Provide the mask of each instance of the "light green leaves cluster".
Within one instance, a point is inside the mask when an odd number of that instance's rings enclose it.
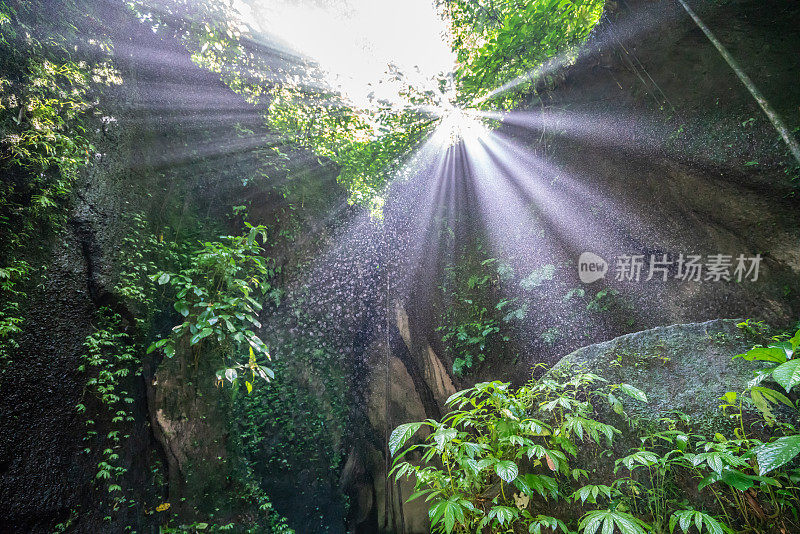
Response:
[[[780,391],[759,385],[770,377],[789,394],[800,382],[800,360],[797,356],[800,345],[800,329],[790,339],[788,335],[773,337],[773,343],[766,347],[758,346],[737,356],[749,361],[767,362],[766,368],[756,372],[756,378],[751,382],[749,390],[753,403],[762,414],[768,425],[773,426],[776,422],[776,418],[772,411],[770,404],[782,404],[798,414],[798,409],[795,403]],[[760,473],[764,475],[790,462],[800,454],[800,435],[793,433],[757,447],[755,451]],[[724,398],[727,407],[734,404],[736,397],[736,392],[728,392]]]
[[[795,473],[778,471],[800,455],[800,437],[790,424],[783,424],[784,435],[765,443],[745,437],[741,428],[733,440],[717,433],[710,439],[691,430],[691,418],[684,414],[660,420],[667,428],[643,432],[640,445],[615,462],[615,479],[610,485],[589,483],[565,493],[569,479],[589,478],[588,471],[568,465],[586,447],[608,447],[620,430],[595,418],[595,406],[610,406],[613,412],[625,417],[621,397],[640,404],[649,401],[644,391],[630,384],[609,384],[601,377],[590,372],[555,370],[517,390],[503,382],[484,382],[452,395],[445,403],[453,409],[441,422],[432,420],[402,425],[393,432],[389,450],[396,458],[392,473],[395,477],[414,476],[416,490],[411,499],[424,497],[431,505],[434,530],[465,533],[487,528],[496,531],[541,533],[546,530],[570,532],[568,526],[556,518],[532,514],[530,502],[567,499],[578,505],[608,503],[608,509],[592,510],[583,515],[577,525],[580,534],[640,534],[678,530],[712,534],[732,533],[733,515],[724,509],[725,521],[706,512],[689,509],[666,489],[676,480],[697,477],[699,490],[735,507],[748,507],[744,492],[774,507],[791,507],[785,488],[793,486]],[[744,355],[772,364],[754,384],[762,384],[768,377],[794,388],[791,364],[774,377],[774,370],[794,360],[800,332],[790,339]],[[762,385],[751,385],[749,389],[766,402],[779,402],[795,409],[788,396]],[[744,397],[731,392],[723,396],[723,410],[742,405]],[[419,462],[402,461],[412,450],[421,456]],[[429,430],[409,446],[410,439],[424,426]]]
[[[601,529],[602,534],[611,534],[615,532],[615,528],[622,534],[647,534],[651,529],[650,525],[636,518],[630,514],[616,510],[597,510],[591,511],[584,515],[579,524],[579,531],[585,534],[594,534]]]
[[[142,0],[131,0],[141,17],[154,21],[159,29],[169,28],[182,40],[196,64],[218,74],[225,84],[248,101],[261,107],[265,126],[278,137],[279,144],[307,151],[334,164],[339,173],[337,181],[349,192],[349,202],[369,208],[373,214],[379,215],[383,200],[382,195],[389,180],[395,178],[410,154],[438,122],[438,118],[423,109],[422,105],[429,107],[440,98],[427,88],[414,87],[401,72],[387,68],[387,77],[407,85],[398,95],[399,104],[391,105],[384,100],[358,106],[333,88],[316,63],[296,57],[288,61],[253,50],[252,42],[262,39],[244,31],[246,24],[230,3],[217,0],[175,0],[155,12]],[[288,173],[289,167],[279,165]],[[374,85],[385,81],[376,79]]]
[[[670,533],[672,534],[677,525],[683,532],[688,534],[693,526],[696,530],[697,534],[701,534],[706,531],[709,534],[723,534],[731,530],[725,526],[707,513],[690,509],[675,512],[670,519],[669,524]]]
[[[578,442],[608,445],[619,432],[615,427],[595,420],[591,398],[607,403],[607,396],[620,385],[606,385],[598,375],[580,373],[567,380],[548,379],[517,389],[504,382],[484,382],[452,395],[445,403],[453,409],[442,421],[429,420],[400,425],[390,436],[389,451],[396,457],[391,474],[396,477],[414,476],[415,492],[408,500],[424,497],[431,504],[430,515],[433,526],[447,532],[476,532],[486,527],[495,532],[525,527],[531,533],[542,532],[543,527],[570,531],[561,520],[546,516],[534,516],[527,507],[531,499],[556,500],[567,498],[559,480],[570,476],[575,480],[586,475],[585,471],[569,469],[569,457],[577,455]],[[594,502],[600,494],[610,497],[619,494],[617,490],[601,485],[580,487],[575,498]],[[422,455],[419,465],[402,459],[413,450]],[[636,398],[644,395],[638,390],[627,386],[623,391]],[[407,445],[423,426],[429,430],[413,444]]]
[[[516,79],[523,78],[523,83],[513,91],[498,95],[495,103],[507,108],[516,104],[530,87],[537,74],[537,69],[556,55],[568,53],[583,42],[600,18],[605,2],[598,0],[527,0],[523,2],[483,0],[461,0],[449,1],[439,0],[443,12],[450,21],[454,47],[457,57],[456,81],[461,100],[471,102]]]
[[[266,229],[261,226],[246,225],[248,230],[241,236],[224,236],[215,242],[206,242],[187,257],[187,267],[176,273],[163,272],[151,276],[158,284],[171,286],[175,293],[174,307],[184,320],[173,328],[171,336],[152,343],[148,349],[148,354],[160,349],[169,357],[174,357],[177,343],[184,341],[191,347],[203,347],[212,355],[217,354],[225,367],[217,373],[218,384],[224,379],[236,385],[241,377],[248,391],[252,391],[252,381],[257,378],[268,381],[275,377],[273,371],[258,360],[271,359],[268,348],[255,331],[262,327],[257,316],[263,305],[253,296],[267,296],[272,288],[268,280],[278,272],[263,255],[263,244],[266,240]]]
[[[456,523],[463,524],[465,520],[465,510],[471,510],[474,508],[470,502],[456,497],[451,497],[450,499],[438,502],[429,511],[429,517],[433,525],[441,521],[444,527],[447,532],[452,532]]]
[[[589,484],[582,487],[575,491],[570,497],[575,501],[581,500],[579,502],[584,503],[588,500],[591,504],[596,504],[598,497],[603,496],[609,500],[621,493],[618,489],[605,485],[593,485]]]

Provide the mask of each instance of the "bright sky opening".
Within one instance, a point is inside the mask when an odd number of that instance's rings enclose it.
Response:
[[[396,65],[416,87],[435,88],[433,81],[440,73],[451,73],[454,63],[454,56],[446,37],[447,27],[430,0],[301,0],[297,1],[273,0],[253,0],[248,22],[258,29],[284,42],[294,50],[315,60],[330,75],[329,82],[344,93],[358,106],[368,107],[370,92],[375,98],[398,102],[397,90],[400,86],[387,81],[385,74],[389,65]]]

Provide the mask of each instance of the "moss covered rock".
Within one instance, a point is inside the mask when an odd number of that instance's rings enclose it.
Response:
[[[628,383],[644,391],[649,399],[647,404],[627,399],[625,409],[630,416],[643,422],[654,421],[675,411],[686,413],[697,426],[718,427],[724,415],[718,408],[721,396],[730,391],[741,392],[759,364],[732,357],[751,348],[757,342],[736,326],[737,320],[721,319],[700,323],[682,324],[655,328],[618,337],[609,341],[584,347],[562,358],[549,373],[581,368],[604,377],[612,383]]]

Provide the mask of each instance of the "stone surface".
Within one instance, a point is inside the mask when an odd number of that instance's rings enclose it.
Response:
[[[702,423],[722,417],[718,407],[720,397],[729,391],[740,392],[751,378],[758,364],[734,357],[755,345],[736,325],[736,320],[713,320],[706,322],[659,327],[622,336],[606,342],[590,345],[565,356],[548,373],[554,373],[571,369],[584,369],[602,376],[612,383],[628,383],[644,391],[649,399],[647,404],[625,399],[626,413],[642,420],[656,420],[676,410],[689,415],[693,421]]]
[[[387,482],[386,474],[387,470],[386,448],[377,449],[375,445],[369,444],[363,454],[366,470],[370,473],[371,489],[360,489],[359,496],[366,491],[371,491],[372,497],[363,501],[371,503],[375,507],[374,514],[367,510],[359,510],[359,516],[365,518],[372,518],[377,522],[366,528],[388,533],[393,532],[422,533],[428,532],[427,508],[423,501],[404,502],[413,491],[413,480],[403,479],[399,482],[391,481]],[[392,355],[389,360],[388,395],[387,399],[387,379],[385,362],[375,361],[369,385],[368,406],[368,418],[375,435],[384,438],[398,425],[410,421],[419,421],[425,419],[428,415],[416,390],[414,382],[400,358]],[[377,343],[370,352],[379,359],[384,352],[384,347]],[[386,440],[381,438],[378,443]]]
[[[408,315],[402,304],[397,303],[395,308],[397,328],[410,354],[416,354],[417,358],[421,363],[424,378],[440,408],[444,409],[444,403],[456,390],[453,381],[441,359],[428,342],[423,343],[417,349],[415,341],[412,337]]]
[[[169,501],[185,517],[196,517],[200,520],[216,509],[228,510],[227,501],[233,500],[232,463],[228,453],[229,417],[229,391],[216,386],[211,378],[216,370],[208,353],[199,354],[185,345],[178,348],[175,356],[162,362],[148,387],[148,399],[153,421],[153,431],[167,458],[169,485]]]

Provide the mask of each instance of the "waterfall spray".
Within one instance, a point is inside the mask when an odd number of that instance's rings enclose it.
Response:
[[[725,47],[721,43],[690,7],[686,4],[685,0],[678,0],[678,1],[719,52],[757,102],[787,145],[790,151],[800,165],[800,146],[794,138],[786,125],[778,114],[771,106],[749,77],[741,68]]]

